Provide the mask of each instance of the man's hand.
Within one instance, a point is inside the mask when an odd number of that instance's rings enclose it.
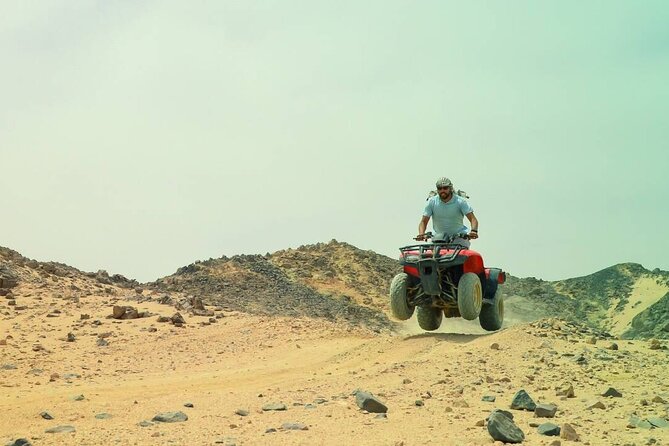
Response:
[[[422,241],[426,240],[426,235],[424,234],[418,234],[415,238],[414,236],[414,240],[418,241]]]
[[[469,231],[471,232],[468,235],[469,239],[477,239],[478,237],[478,232],[473,231]]]

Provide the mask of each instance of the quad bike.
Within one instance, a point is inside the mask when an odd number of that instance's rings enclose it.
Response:
[[[390,304],[392,316],[400,320],[410,319],[416,309],[418,323],[421,328],[428,331],[436,330],[441,325],[442,317],[461,317],[467,320],[475,320],[478,316],[481,327],[488,331],[495,331],[502,327],[504,315],[504,301],[498,286],[506,281],[506,275],[500,268],[485,268],[482,257],[479,253],[457,243],[457,239],[468,239],[468,234],[456,234],[443,240],[435,240],[429,232],[415,240],[432,240],[430,242],[400,247],[400,259],[404,272],[398,274],[393,278],[390,288]]]

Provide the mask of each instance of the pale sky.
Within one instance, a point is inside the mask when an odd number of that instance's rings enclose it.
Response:
[[[438,177],[446,176],[467,193],[480,223],[480,239],[472,243],[490,266],[499,266],[515,276],[553,280],[589,274],[620,262],[637,262],[648,268],[669,269],[669,3],[665,1],[329,1],[6,1],[0,5],[0,244],[41,261],[59,261],[86,271],[106,270],[145,282],[163,277],[192,262],[226,255],[263,253],[335,239],[393,257],[416,234],[425,199]]]

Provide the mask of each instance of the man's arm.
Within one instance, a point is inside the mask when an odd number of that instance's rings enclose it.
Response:
[[[430,216],[422,216],[418,229],[418,235],[417,239],[422,239],[421,236],[423,236],[425,233],[429,220],[430,220]]]
[[[466,214],[466,216],[470,222],[471,226],[471,230],[469,234],[469,236],[472,240],[478,238],[478,225],[479,225],[478,221],[473,212],[469,212],[471,213]]]

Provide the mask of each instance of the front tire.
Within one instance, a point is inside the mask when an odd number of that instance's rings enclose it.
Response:
[[[413,315],[415,307],[408,305],[408,293],[407,288],[409,276],[405,273],[398,273],[393,279],[390,286],[390,305],[392,316],[399,320],[408,320]]]
[[[463,274],[459,281],[457,293],[458,297],[457,301],[459,310],[462,317],[467,320],[474,320],[479,316],[482,306],[482,288],[480,280],[477,274],[469,272]]]
[[[504,316],[504,301],[501,293],[498,288],[493,298],[493,303],[483,305],[479,317],[480,326],[487,331],[494,331],[498,330],[502,327]]]
[[[423,306],[417,308],[417,320],[419,325],[421,329],[428,331],[433,331],[439,328],[441,324],[443,316],[443,310],[439,308],[427,307],[421,307]]]

